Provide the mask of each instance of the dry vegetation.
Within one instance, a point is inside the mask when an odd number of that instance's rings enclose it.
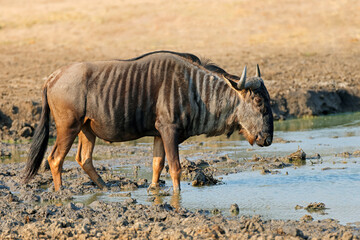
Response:
[[[45,77],[57,68],[70,62],[130,58],[150,51],[162,49],[193,53],[199,56],[209,58],[232,74],[239,74],[245,64],[249,65],[250,74],[255,73],[253,67],[257,62],[261,65],[264,77],[272,97],[279,102],[283,98],[290,98],[285,94],[303,89],[355,89],[354,95],[360,96],[360,8],[360,2],[356,0],[334,1],[292,1],[284,0],[252,1],[248,0],[204,1],[129,1],[88,1],[84,0],[74,1],[15,0],[17,1],[2,1],[0,11],[0,110],[11,119],[28,119],[32,117],[28,113],[32,106],[32,101],[39,102],[41,98],[40,90]],[[310,109],[295,113],[291,112],[291,103],[285,102],[279,109],[287,108],[288,115],[322,114]],[[343,111],[340,104],[334,112]],[[14,106],[19,108],[14,115]],[[294,102],[302,102],[296,98]]]

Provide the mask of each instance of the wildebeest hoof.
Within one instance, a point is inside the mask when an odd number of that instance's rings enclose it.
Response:
[[[181,191],[180,185],[179,187],[174,187],[173,190],[174,195],[179,194]]]
[[[160,189],[160,184],[158,183],[151,183],[147,189],[147,193],[149,194],[149,191],[152,190],[156,190]]]
[[[100,189],[105,190],[109,190],[109,186],[107,186],[107,185],[103,180],[101,177],[99,177],[96,182],[96,184]]]
[[[149,191],[150,190],[155,190],[160,188],[160,184],[158,183],[151,183],[148,188],[147,190]]]

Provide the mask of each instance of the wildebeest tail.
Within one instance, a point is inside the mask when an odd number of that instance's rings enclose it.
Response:
[[[35,131],[30,148],[26,165],[25,170],[25,178],[24,182],[26,183],[34,177],[37,173],[40,167],[47,148],[48,141],[49,137],[49,128],[50,114],[50,110],[47,99],[47,89],[45,86],[43,90],[42,103],[42,110],[40,120],[38,125]]]

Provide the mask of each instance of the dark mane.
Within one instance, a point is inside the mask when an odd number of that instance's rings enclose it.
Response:
[[[235,80],[239,80],[239,77],[235,75],[232,75],[228,73],[223,69],[219,67],[213,63],[209,60],[200,60],[200,58],[192,54],[188,53],[182,53],[170,51],[162,50],[160,51],[155,51],[143,54],[143,55],[133,58],[125,60],[120,60],[123,61],[133,61],[138,60],[147,56],[159,53],[167,53],[177,55],[186,59],[191,62],[199,65],[210,71],[224,76]]]

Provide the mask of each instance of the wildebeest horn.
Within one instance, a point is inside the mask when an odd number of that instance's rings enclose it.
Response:
[[[237,85],[237,88],[240,90],[245,89],[246,75],[247,68],[245,65],[245,67],[242,74],[240,79]]]
[[[256,77],[261,77],[260,69],[258,63],[256,66]]]

